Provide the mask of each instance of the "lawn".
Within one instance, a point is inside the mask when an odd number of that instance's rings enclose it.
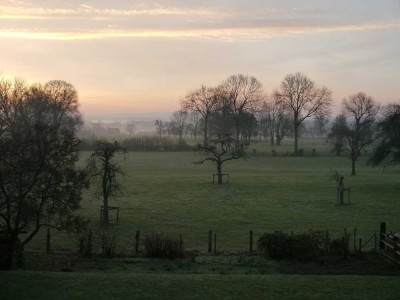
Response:
[[[263,233],[277,230],[301,232],[311,229],[329,230],[332,237],[340,237],[345,227],[350,233],[357,227],[358,237],[366,239],[379,229],[379,223],[383,221],[387,222],[388,229],[400,230],[399,209],[400,169],[394,167],[382,168],[373,168],[366,165],[366,157],[360,159],[357,165],[357,176],[350,176],[350,160],[346,157],[335,157],[325,152],[321,156],[289,157],[281,156],[277,157],[257,155],[226,163],[225,172],[230,174],[230,183],[219,186],[212,184],[212,173],[216,172],[211,164],[198,165],[193,163],[201,158],[201,154],[190,152],[131,152],[122,164],[127,176],[123,182],[124,190],[122,194],[111,201],[111,205],[121,207],[120,224],[114,227],[117,235],[117,250],[128,254],[133,252],[135,230],[140,230],[142,236],[156,232],[178,237],[181,233],[186,249],[207,251],[208,229],[217,234],[217,247],[219,252],[226,252],[244,251],[248,249],[249,230],[254,230],[255,240]],[[351,188],[351,205],[339,206],[336,202],[336,184],[332,175],[336,171],[345,176],[345,185]],[[85,196],[80,213],[91,218],[94,230],[99,222],[99,209],[101,204],[89,191]],[[77,250],[77,241],[74,236],[52,231],[52,249],[57,250]],[[42,231],[32,243],[26,250],[45,250],[45,231]],[[94,234],[98,248],[100,235]],[[82,153],[82,162],[89,153]]]
[[[75,265],[63,264],[65,253],[56,250],[77,251],[78,241],[76,235],[52,231],[52,255],[44,255],[46,231],[42,231],[26,248],[27,268],[33,270],[62,270],[75,272],[46,272],[16,271],[0,273],[1,298],[8,299],[242,299],[397,299],[400,291],[398,276],[342,275],[288,275],[293,274],[399,274],[393,264],[387,261],[381,264],[379,257],[366,265],[366,259],[336,263],[322,268],[315,265],[298,265],[287,262],[280,263],[257,256],[248,256],[241,253],[248,250],[249,231],[254,230],[255,242],[262,233],[277,230],[299,233],[309,229],[328,230],[333,238],[342,236],[344,228],[351,234],[356,226],[357,233],[364,241],[379,229],[379,222],[386,221],[389,230],[400,230],[399,209],[400,169],[395,167],[375,168],[366,165],[366,157],[361,158],[357,165],[357,176],[350,176],[350,160],[346,157],[334,157],[323,147],[317,148],[317,156],[311,156],[311,146],[305,148],[305,157],[283,156],[291,148],[284,144],[276,157],[270,156],[272,147],[259,144],[254,145],[257,154],[225,164],[224,172],[230,174],[230,184],[212,185],[212,174],[216,172],[211,164],[195,164],[202,156],[194,152],[131,152],[122,164],[126,174],[123,193],[112,200],[110,205],[121,207],[119,224],[112,227],[117,236],[117,251],[125,256],[114,259],[106,259],[99,257],[81,261]],[[126,257],[134,253],[134,237],[138,229],[142,236],[156,232],[176,237],[182,235],[186,250],[200,250],[195,263],[187,259],[175,261],[151,260],[138,257]],[[100,252],[99,209],[101,204],[92,191],[87,191],[79,213],[91,218],[95,250]],[[351,188],[351,205],[337,205],[336,200],[336,184],[333,173],[345,175],[345,185]],[[217,249],[220,256],[207,255],[208,229],[217,234]],[[83,152],[80,159],[82,165],[90,153]],[[66,261],[76,261],[67,256]],[[374,247],[372,242],[366,249]]]
[[[316,276],[282,275],[181,275],[171,274],[150,274],[102,273],[61,273],[15,271],[13,272],[0,272],[0,287],[2,299],[55,299],[94,299],[98,300],[105,299],[199,299],[364,299],[397,299],[400,292],[399,281],[397,277],[372,276]]]

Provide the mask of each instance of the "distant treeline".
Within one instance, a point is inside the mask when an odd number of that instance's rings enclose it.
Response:
[[[168,137],[148,136],[137,136],[133,137],[130,137],[121,141],[121,145],[129,151],[189,151],[194,149],[193,146],[188,145],[184,140],[179,140],[172,138]],[[82,139],[80,145],[80,150],[93,151],[98,141],[97,139]]]

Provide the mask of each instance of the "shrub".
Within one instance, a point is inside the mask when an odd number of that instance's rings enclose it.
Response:
[[[289,241],[290,237],[287,234],[280,231],[275,231],[272,233],[266,233],[258,239],[258,249],[263,252],[269,257],[273,259],[280,260],[288,257],[287,253],[289,246]]]
[[[145,136],[139,136],[125,139],[122,143],[125,148],[130,151],[187,151],[192,149],[185,141],[181,141],[173,139],[167,137]]]
[[[153,234],[150,236],[146,236],[144,241],[145,253],[147,257],[161,258],[165,258],[172,259],[181,258],[185,256],[184,251],[183,243],[179,240],[168,237],[158,234]]]
[[[303,261],[309,261],[316,260],[321,254],[326,253],[330,242],[329,235],[323,231],[308,231],[310,232],[290,236],[287,234],[279,231],[275,231],[272,233],[265,233],[258,241],[258,249],[263,252],[272,259],[280,260],[285,259]]]
[[[103,255],[110,258],[115,256],[116,243],[117,243],[116,233],[115,229],[111,227],[112,228],[107,228],[103,229],[101,234],[102,252]]]

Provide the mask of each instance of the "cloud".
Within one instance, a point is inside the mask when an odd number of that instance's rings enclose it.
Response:
[[[120,38],[138,38],[211,39],[229,41],[252,40],[259,40],[282,35],[288,35],[325,32],[374,30],[400,27],[400,22],[398,18],[394,19],[364,18],[354,20],[348,16],[339,18],[329,9],[322,9],[318,7],[300,7],[253,5],[242,4],[228,9],[209,6],[200,7],[186,6],[165,6],[158,4],[129,6],[110,8],[106,7],[99,1],[94,5],[69,3],[56,7],[42,7],[26,2],[18,0],[6,0],[0,7],[0,37],[7,38],[51,40],[80,40]]]
[[[19,30],[0,30],[0,37],[7,38],[19,38],[49,40],[82,40],[124,38],[135,38],[139,39],[148,38],[164,38],[187,39],[206,39],[230,41],[251,40],[258,40],[285,35],[316,33],[324,33],[344,31],[354,31],[375,30],[400,27],[400,21],[384,22],[360,24],[327,25],[323,26],[298,25],[292,26],[248,27],[240,28],[241,27],[228,28],[203,28],[183,30],[155,30],[151,29],[143,30],[103,30],[81,31],[41,31]]]
[[[231,15],[236,14],[232,11],[226,10],[217,10],[209,8],[198,8],[194,9],[173,7],[154,6],[150,7],[142,7],[134,9],[95,8],[97,7],[84,4],[81,4],[74,8],[47,8],[31,6],[27,4],[23,6],[21,4],[24,2],[16,2],[16,5],[0,5],[1,18],[5,18],[10,19],[14,18],[18,19],[23,18],[41,18],[45,19],[52,18],[79,17],[78,18],[102,16],[103,17],[117,17],[140,16],[216,16]]]

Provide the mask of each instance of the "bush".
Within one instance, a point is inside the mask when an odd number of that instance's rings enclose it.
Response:
[[[280,231],[275,231],[272,233],[266,233],[258,239],[258,249],[263,252],[269,257],[273,259],[280,260],[288,257],[287,253],[289,246],[289,241],[290,237],[287,234]]]
[[[101,232],[102,254],[106,257],[107,257],[111,258],[115,256],[115,252],[117,240],[116,232],[114,228],[110,227],[111,228],[106,228],[101,231]]]
[[[326,253],[330,243],[329,235],[323,231],[309,231],[309,232],[291,236],[280,231],[275,231],[272,233],[265,233],[258,241],[258,249],[264,252],[269,258],[279,260],[285,259],[303,261],[310,261],[315,260],[322,254]]]
[[[173,259],[185,257],[183,243],[179,240],[174,239],[172,238],[157,234],[153,234],[150,236],[146,236],[144,241],[145,253],[147,257],[160,258],[164,258]]]
[[[122,142],[123,146],[129,151],[185,151],[192,150],[192,147],[191,147],[183,141],[180,141],[166,137],[146,136],[139,136],[126,139]]]

